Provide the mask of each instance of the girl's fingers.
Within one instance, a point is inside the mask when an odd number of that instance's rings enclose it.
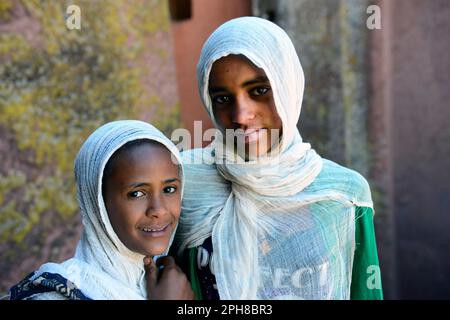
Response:
[[[156,287],[157,281],[157,277],[158,273],[156,265],[150,257],[145,257],[144,260],[144,268],[146,272],[147,286],[148,290],[152,291],[151,290]]]
[[[176,264],[174,258],[170,256],[166,256],[159,258],[156,262],[156,266],[159,268],[165,268],[169,267],[176,266]]]

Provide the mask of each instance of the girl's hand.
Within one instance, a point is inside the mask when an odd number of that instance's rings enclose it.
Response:
[[[194,295],[189,282],[186,276],[181,269],[177,266],[173,257],[169,256],[162,257],[157,260],[156,265],[153,261],[153,259],[148,256],[144,258],[144,267],[146,272],[147,288],[148,300],[194,300]]]

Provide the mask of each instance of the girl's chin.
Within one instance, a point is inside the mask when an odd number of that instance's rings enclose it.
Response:
[[[144,251],[144,255],[151,256],[156,256],[164,254],[168,251],[168,241],[164,241],[164,243],[160,243],[156,244],[155,245],[150,247],[147,245]]]
[[[245,154],[246,159],[251,160],[255,160],[260,157],[266,155],[269,149],[266,143],[262,142],[264,143],[251,143],[247,144],[246,143]]]

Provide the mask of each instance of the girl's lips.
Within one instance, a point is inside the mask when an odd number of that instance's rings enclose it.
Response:
[[[248,143],[254,142],[258,140],[262,132],[262,130],[255,130],[245,135],[245,142]]]
[[[169,229],[170,224],[166,224],[168,225],[160,226],[150,226],[140,227],[139,229],[145,237],[161,237],[166,235],[170,228]]]
[[[251,129],[246,129],[245,131],[239,130],[238,130],[235,135],[239,138],[245,140],[245,143],[249,143],[257,141],[260,137],[264,130],[263,128],[255,128]]]

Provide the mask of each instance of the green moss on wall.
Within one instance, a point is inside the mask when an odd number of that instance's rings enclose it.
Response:
[[[1,1],[0,2],[0,21],[8,21],[10,20],[12,15],[11,13],[13,9],[14,5],[13,1],[11,0],[3,0]]]
[[[41,28],[37,34],[36,44],[30,44],[22,33],[1,33],[0,38],[0,125],[10,132],[27,168],[0,168],[0,222],[0,241],[12,241],[19,243],[36,225],[45,212],[52,211],[64,218],[71,218],[77,211],[73,173],[73,162],[80,146],[90,133],[105,122],[127,118],[139,118],[139,103],[150,98],[143,88],[141,79],[145,71],[132,63],[147,48],[143,45],[148,34],[160,30],[167,31],[170,24],[165,1],[77,1],[81,11],[81,30],[68,30],[65,21],[67,7],[72,1],[48,1],[29,0],[20,2],[33,19],[37,20]],[[165,106],[159,99],[149,100],[146,105],[158,102],[157,110],[172,110],[168,112],[157,113],[153,123],[161,128],[168,130],[178,125],[178,113],[173,106]],[[5,22],[12,7],[12,1],[2,1],[0,7],[0,20]]]

